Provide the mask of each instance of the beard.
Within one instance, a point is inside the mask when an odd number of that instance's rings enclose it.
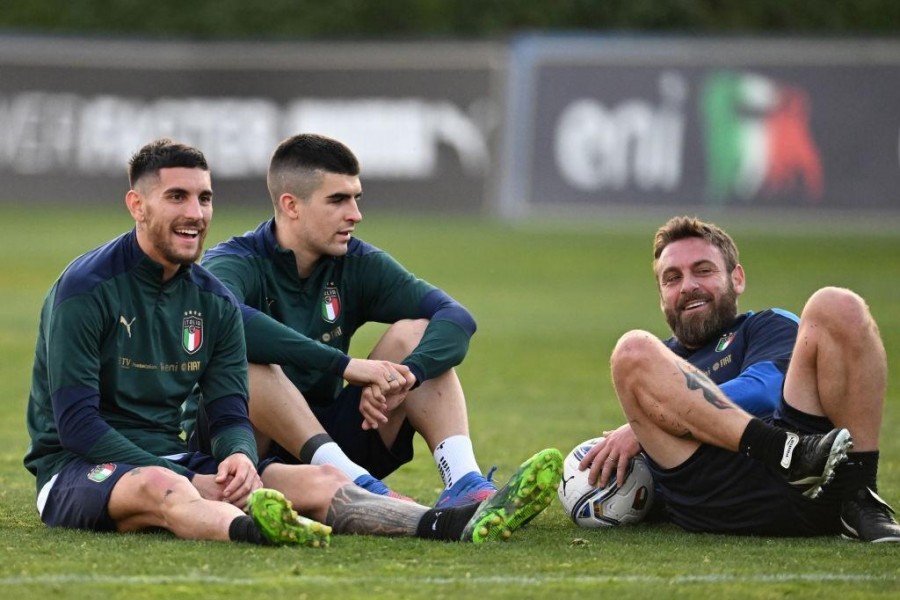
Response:
[[[166,223],[161,220],[154,219],[152,213],[148,213],[149,219],[147,225],[148,238],[159,255],[171,264],[186,265],[196,262],[201,256],[207,229],[202,222],[192,221],[173,224]],[[175,235],[173,230],[178,227],[196,228],[199,232],[197,240],[198,242],[196,250],[191,251],[180,248],[170,241],[170,236]]]
[[[727,290],[717,298],[714,298],[709,315],[691,315],[685,316],[679,311],[686,303],[696,299],[708,299],[707,295],[698,294],[687,298],[674,309],[665,309],[666,320],[676,339],[684,346],[688,348],[700,348],[720,336],[722,332],[735,321],[737,314],[737,295],[731,282],[729,280]]]

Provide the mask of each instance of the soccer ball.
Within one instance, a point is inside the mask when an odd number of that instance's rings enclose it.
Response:
[[[590,449],[604,437],[589,439],[576,446],[565,459],[563,467],[563,477],[558,487],[558,495],[562,506],[568,516],[579,526],[589,528],[628,525],[640,522],[648,513],[652,505],[654,494],[652,475],[644,456],[640,454],[631,459],[626,480],[622,488],[618,487],[613,475],[605,488],[597,488],[588,483],[588,470],[580,471],[577,466]]]

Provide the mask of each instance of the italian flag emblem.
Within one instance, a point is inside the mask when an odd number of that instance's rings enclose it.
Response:
[[[341,311],[341,304],[339,294],[337,288],[333,286],[327,286],[323,292],[322,309],[322,318],[327,322],[332,323],[336,321],[340,315]]]
[[[199,350],[203,342],[203,325],[202,316],[199,312],[189,311],[184,316],[182,327],[182,341],[183,349],[189,354],[194,354]]]
[[[94,466],[89,472],[87,476],[90,481],[100,483],[107,479],[116,469],[116,465],[112,463],[107,463]]]
[[[722,336],[718,342],[716,348],[716,352],[721,352],[728,348],[733,341],[735,337],[735,332],[731,332]]]

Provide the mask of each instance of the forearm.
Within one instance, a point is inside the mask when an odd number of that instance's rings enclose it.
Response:
[[[763,362],[755,364],[743,371],[739,377],[723,383],[719,387],[733,402],[749,413],[759,417],[765,417],[771,415],[779,405],[785,375],[771,362]]]
[[[311,339],[264,314],[257,311],[250,312],[244,311],[244,325],[247,347],[247,358],[250,363],[289,365],[305,370],[315,370],[341,376],[350,359],[341,351]]]
[[[430,322],[419,344],[402,363],[410,368],[416,376],[418,385],[427,380],[438,376],[461,363],[465,357],[469,347],[470,335],[455,323],[449,321],[438,320]]]

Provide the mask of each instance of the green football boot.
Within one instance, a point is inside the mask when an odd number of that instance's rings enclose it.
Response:
[[[263,536],[275,545],[298,545],[317,548],[326,548],[330,543],[332,528],[316,521],[299,515],[293,510],[291,502],[279,491],[264,488],[253,491],[247,501],[247,511],[257,524]]]
[[[559,450],[551,448],[539,452],[524,462],[506,484],[491,497],[482,502],[464,529],[461,540],[479,544],[495,539],[507,540],[514,531],[536,516],[551,504],[562,476],[563,466],[563,457]]]

